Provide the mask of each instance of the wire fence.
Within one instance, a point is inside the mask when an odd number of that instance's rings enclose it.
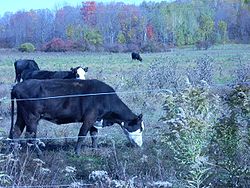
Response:
[[[150,89],[146,90],[142,90],[132,91],[127,91],[109,92],[92,93],[84,94],[67,95],[53,96],[41,97],[35,98],[31,98],[15,99],[17,101],[31,101],[42,100],[57,99],[66,98],[83,97],[96,96],[107,95],[124,94],[136,94],[140,93],[161,92],[168,92],[171,90],[167,89]],[[13,100],[9,98],[4,98],[0,100],[3,102],[10,102],[14,100],[13,98]]]

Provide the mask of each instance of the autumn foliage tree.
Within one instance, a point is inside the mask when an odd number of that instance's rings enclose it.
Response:
[[[150,24],[148,24],[146,28],[147,32],[147,35],[148,39],[152,39],[154,36],[153,26]]]
[[[94,1],[85,1],[87,2],[82,2],[82,8],[80,9],[81,11],[82,17],[83,15],[83,20],[90,26],[95,26],[96,24],[96,15],[95,17],[96,9],[97,9],[96,6],[96,2]]]
[[[119,2],[105,3],[99,3],[91,0],[82,2],[81,7],[66,6],[53,10],[45,9],[25,11],[19,11],[15,13],[7,13],[0,17],[0,47],[18,47],[24,43],[30,42],[39,50],[46,43],[54,38],[60,38],[65,41],[69,39],[85,47],[86,36],[97,36],[99,43],[104,49],[108,51],[110,47],[121,46],[124,52],[134,49],[138,49],[142,51],[161,51],[174,46],[181,46],[198,44],[206,48],[210,45],[216,43],[239,42],[250,43],[250,6],[248,1],[227,0],[215,1],[198,1],[194,0],[186,1],[177,1],[173,2],[163,1],[159,3],[151,2],[144,2],[139,5],[127,4]],[[93,34],[86,33],[86,31],[93,31]]]

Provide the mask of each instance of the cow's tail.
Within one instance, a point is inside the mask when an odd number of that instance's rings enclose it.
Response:
[[[13,135],[14,121],[14,102],[16,101],[14,101],[16,97],[15,93],[12,88],[11,93],[11,127],[9,135],[10,140],[11,139],[13,139]]]

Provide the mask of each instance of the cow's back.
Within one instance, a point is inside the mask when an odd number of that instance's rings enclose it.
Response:
[[[36,70],[40,70],[37,64],[34,60],[26,59],[22,59],[24,60],[18,60],[14,62],[14,64],[15,68],[21,71],[26,70],[24,69]]]
[[[102,93],[102,94],[115,92],[113,88],[106,84],[98,80],[80,80],[68,79],[62,80],[64,79],[60,79],[40,80],[32,79],[30,80],[26,80],[23,82],[16,84],[13,88],[13,90],[17,91],[19,93],[19,97],[23,98],[44,97],[58,96],[77,95],[97,96],[98,93]]]

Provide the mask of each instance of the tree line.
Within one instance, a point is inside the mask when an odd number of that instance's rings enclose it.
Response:
[[[119,2],[105,3],[98,3],[94,1],[84,1],[81,6],[65,6],[56,10],[43,9],[26,11],[10,12],[5,13],[0,19],[0,47],[5,48],[17,48],[24,43],[30,43],[34,45],[37,50],[50,51],[64,51],[68,50],[97,51],[125,52],[130,50],[151,52],[158,51],[167,50],[172,47],[179,46],[194,45],[198,48],[207,48],[211,45],[216,43],[220,44],[231,43],[250,43],[250,0],[177,0],[171,3],[164,1],[159,3],[153,2],[144,2],[139,5],[127,4]]]

